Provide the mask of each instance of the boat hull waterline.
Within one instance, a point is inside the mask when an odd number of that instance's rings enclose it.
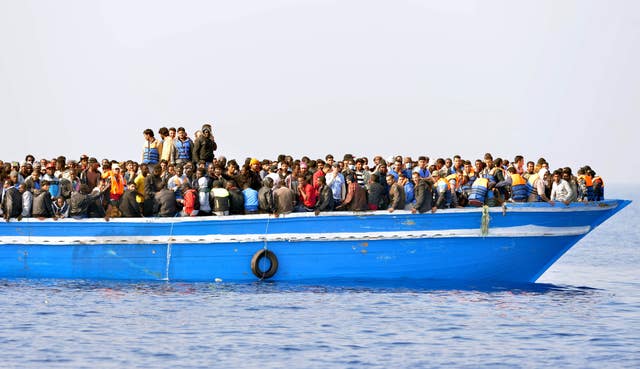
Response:
[[[267,214],[220,217],[115,219],[55,220],[22,219],[0,224],[0,278],[36,278],[236,282],[257,280],[266,277],[273,281],[426,279],[484,282],[499,281],[522,283],[534,282],[560,257],[589,232],[629,204],[628,200],[608,200],[596,203],[551,206],[545,203],[508,204],[504,207],[454,209],[422,214],[412,214],[408,211],[350,213],[294,213],[276,217]]]

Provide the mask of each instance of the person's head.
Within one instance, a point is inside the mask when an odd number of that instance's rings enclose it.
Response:
[[[161,127],[158,132],[161,138],[163,139],[169,136],[169,131],[167,127]]]
[[[454,155],[453,160],[453,164],[455,168],[459,168],[462,164],[463,166],[463,162],[460,155]]]
[[[308,168],[307,163],[303,162],[301,162],[300,165],[300,173],[304,175],[304,174],[308,173]]]
[[[113,172],[117,175],[121,174],[122,171],[120,166],[118,165],[120,164],[113,164],[111,168]]]
[[[417,172],[413,172],[412,175],[412,181],[417,185],[421,178],[419,173]]]
[[[154,132],[150,129],[148,128],[143,131],[143,135],[145,139],[145,140],[150,141],[150,142],[154,140]]]
[[[149,169],[147,164],[145,163],[141,163],[139,167],[140,172],[144,178],[145,177],[149,174]]]
[[[265,177],[263,181],[262,180],[262,185],[263,187],[272,188],[274,183],[273,179],[269,177]]]
[[[453,163],[452,159],[450,158],[446,158],[445,161],[445,167],[450,168],[452,167]]]
[[[562,170],[558,169],[553,172],[553,181],[557,183],[560,183],[560,181],[562,178]]]
[[[464,161],[464,166],[463,168],[466,173],[470,173],[472,170],[472,168],[471,161],[467,160]]]
[[[393,165],[393,169],[396,173],[400,173],[403,169],[403,166],[401,161],[395,161]]]
[[[424,169],[427,167],[428,161],[427,157],[425,156],[419,156],[418,159],[418,167],[422,169]]]
[[[169,127],[169,137],[172,139],[176,137],[176,129],[175,127],[171,127],[170,129]]]
[[[174,171],[175,169],[175,174],[178,176],[182,176],[184,173],[184,167],[181,165],[175,165]]]
[[[364,166],[364,160],[362,158],[358,158],[355,162],[355,170],[360,171],[362,171]]]
[[[490,153],[486,153],[484,156],[484,162],[486,167],[490,169],[493,168],[494,164],[492,155]]]
[[[187,135],[186,131],[184,127],[179,127],[177,130],[177,135],[178,139],[183,140],[185,140],[187,136]]]
[[[61,196],[59,196],[55,198],[56,203],[58,207],[62,207],[65,203],[65,199]]]
[[[249,163],[250,165],[251,170],[258,172],[260,171],[262,166],[260,161],[258,159],[254,158],[252,158]]]
[[[161,176],[163,170],[161,166],[160,165],[156,165],[153,167],[152,174],[157,177]]]
[[[47,180],[42,180],[40,183],[41,189],[47,191],[49,190],[50,182]]]
[[[298,175],[298,182],[301,186],[305,186],[307,183],[307,181],[306,176],[302,175]]]
[[[389,174],[389,175],[386,176],[386,180],[387,184],[392,185],[394,182],[395,184],[395,178],[394,176]]]
[[[327,165],[332,166],[334,162],[334,158],[332,154],[328,154],[325,156],[325,160],[327,164]]]
[[[326,180],[325,176],[320,176],[317,178],[317,182],[319,186],[323,186],[326,185]]]
[[[408,182],[408,178],[406,177],[404,173],[399,173],[398,178],[398,183],[402,185],[404,185]]]
[[[20,172],[23,176],[27,176],[28,175],[32,172],[33,168],[31,163],[27,161],[23,163],[23,164],[20,168]]]
[[[387,171],[387,166],[385,162],[381,161],[381,162],[378,166],[378,170],[382,175],[386,175]]]

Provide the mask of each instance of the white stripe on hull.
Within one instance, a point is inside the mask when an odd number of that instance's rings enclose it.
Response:
[[[122,237],[112,236],[90,237],[78,237],[74,236],[60,237],[36,237],[26,236],[4,237],[0,238],[0,245],[88,245],[111,244],[201,244],[230,243],[265,242],[272,242],[345,241],[432,239],[436,238],[503,237],[517,238],[522,237],[542,237],[575,236],[584,235],[590,231],[590,226],[570,227],[545,227],[529,225],[523,226],[496,228],[490,228],[487,235],[483,236],[480,229],[437,230],[423,231],[333,233],[313,233],[291,234],[287,233],[269,234],[217,235],[148,236]]]

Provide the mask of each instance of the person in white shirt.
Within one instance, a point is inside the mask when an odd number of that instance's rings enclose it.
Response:
[[[553,174],[553,181],[550,199],[552,200],[549,202],[553,205],[553,201],[559,201],[565,204],[565,205],[569,205],[571,201],[569,200],[572,198],[573,194],[572,188],[568,182],[562,178],[562,170],[556,170]]]

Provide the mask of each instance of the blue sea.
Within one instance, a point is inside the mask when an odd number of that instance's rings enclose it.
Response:
[[[554,265],[535,285],[438,285],[426,282],[378,285],[374,283],[314,284],[145,283],[48,280],[0,280],[0,369],[19,368],[383,368],[640,368],[640,186],[607,186],[607,197],[630,198],[635,202],[586,237]]]

